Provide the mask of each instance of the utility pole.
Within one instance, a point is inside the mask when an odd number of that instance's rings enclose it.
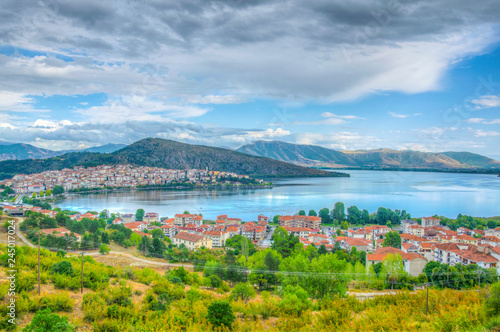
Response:
[[[38,233],[38,293],[40,296],[41,291],[40,280],[40,230]]]
[[[425,314],[428,315],[428,307],[429,291],[429,283],[426,283],[426,294],[427,292],[426,297],[426,310]]]
[[[84,252],[80,253],[82,254],[82,258],[81,263],[82,263],[81,268],[81,294],[83,294],[83,278],[84,262]]]
[[[481,274],[484,272],[481,270],[476,270],[478,271],[474,271],[478,274],[478,280],[479,290],[480,292],[481,284]]]

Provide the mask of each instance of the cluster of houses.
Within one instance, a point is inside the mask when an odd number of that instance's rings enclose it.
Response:
[[[224,247],[226,240],[236,235],[240,235],[248,238],[256,244],[263,240],[268,233],[268,218],[259,214],[257,222],[250,222],[242,223],[242,220],[238,218],[231,218],[226,215],[219,215],[214,223],[204,224],[202,216],[194,214],[176,214],[173,218],[165,219],[167,218],[160,219],[158,213],[146,213],[142,221],[135,221],[135,216],[131,214],[125,214],[113,220],[113,224],[121,224],[125,227],[140,234],[145,230],[161,229],[165,235],[172,239],[173,243],[178,245],[182,244],[189,249],[195,249],[203,247],[209,248],[218,247]]]
[[[500,274],[500,228],[484,230],[470,230],[462,227],[454,231],[440,225],[439,218],[423,218],[420,226],[416,221],[410,220],[402,221],[401,249],[382,247],[386,234],[393,230],[385,225],[377,225],[356,229],[347,230],[347,236],[336,237],[336,241],[340,244],[341,248],[350,250],[354,247],[358,250],[367,251],[366,263],[367,267],[382,261],[390,254],[400,254],[405,271],[414,276],[419,276],[428,261],[433,261],[453,265],[460,264],[464,265],[475,264],[484,268],[496,268]]]
[[[12,188],[16,194],[30,194],[53,189],[54,186],[60,185],[67,191],[83,188],[129,187],[163,185],[171,183],[184,181],[193,183],[198,185],[217,182],[219,179],[228,177],[241,179],[246,178],[250,178],[246,175],[240,175],[233,173],[195,169],[179,170],[154,167],[136,167],[129,165],[103,165],[95,167],[89,167],[77,166],[71,169],[67,168],[59,171],[47,171],[40,173],[27,175],[23,174],[16,175],[11,179],[7,179],[0,182],[0,185],[3,184]],[[263,180],[256,180],[262,183]]]

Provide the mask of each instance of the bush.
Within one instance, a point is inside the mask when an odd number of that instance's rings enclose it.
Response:
[[[216,301],[209,305],[208,309],[207,320],[214,326],[219,327],[223,325],[230,328],[232,325],[235,319],[232,308],[229,302],[225,301]]]
[[[74,271],[72,265],[69,261],[65,260],[59,262],[54,264],[51,268],[51,273],[59,274],[64,275],[70,276],[70,277],[74,275]]]
[[[67,292],[59,292],[57,293],[46,293],[40,296],[35,296],[29,299],[29,306],[28,310],[31,312],[37,312],[38,310],[49,309],[55,312],[64,311],[69,312],[73,310],[74,304],[74,300],[72,300]],[[29,295],[25,294],[26,298]]]
[[[172,277],[169,281],[172,283],[177,284],[181,284],[182,282],[182,280],[178,277]]]
[[[240,299],[243,301],[247,301],[251,299],[256,296],[255,295],[256,293],[254,289],[250,284],[244,283],[240,283],[235,286],[231,292],[231,294],[230,298],[234,300],[236,300]]]
[[[74,327],[69,323],[67,317],[62,317],[54,313],[51,313],[50,309],[46,309],[37,312],[30,324],[27,325],[23,330],[23,332],[71,332],[75,331]]]
[[[497,282],[491,286],[488,296],[485,300],[484,304],[485,310],[488,316],[496,316],[500,314],[500,282]]]

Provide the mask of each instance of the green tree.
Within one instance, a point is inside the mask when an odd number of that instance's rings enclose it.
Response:
[[[100,250],[99,253],[103,255],[109,254],[110,250],[109,246],[105,245],[107,244],[103,244],[100,246]]]
[[[36,193],[33,193],[32,196],[32,198],[36,198]]]
[[[348,226],[348,222],[346,221],[342,221],[341,224],[340,228],[344,230],[347,230],[349,225]]]
[[[245,302],[253,298],[254,298],[256,293],[254,287],[247,283],[240,283],[235,286],[231,292],[231,296],[230,296],[232,300],[236,300],[240,299]]]
[[[104,231],[101,235],[101,239],[102,243],[107,244],[109,244],[110,243],[109,236],[108,232]]]
[[[211,275],[209,278],[210,284],[212,288],[217,288],[221,286],[222,284],[222,280],[216,275]]]
[[[391,247],[399,249],[401,249],[401,238],[397,231],[393,231],[386,234],[383,244],[383,247]]]
[[[318,215],[321,219],[323,224],[325,223],[329,223],[331,221],[330,216],[330,212],[328,208],[323,208],[320,210],[319,211]]]
[[[493,220],[489,220],[487,223],[487,227],[491,229],[492,229],[496,228],[497,223]]]
[[[387,209],[382,207],[379,207],[378,211],[377,209],[376,219],[378,224],[381,225],[385,225],[389,218],[389,213]]]
[[[9,186],[6,186],[4,189],[3,193],[6,195],[9,195],[14,194],[14,190]]]
[[[69,276],[73,276],[74,272],[72,265],[69,261],[65,260],[63,260],[52,265],[51,269],[51,273],[65,275]]]
[[[215,301],[208,306],[208,310],[207,319],[209,323],[216,327],[219,327],[223,325],[230,329],[235,319],[232,308],[229,302],[225,301]]]
[[[63,186],[59,185],[57,185],[53,187],[52,191],[53,195],[59,195],[64,193],[64,189]]]
[[[300,210],[298,213],[298,215],[303,216],[307,215],[305,214],[307,213],[303,210]]]
[[[279,222],[279,218],[282,216],[278,215],[275,215],[273,218],[273,223],[278,223]]]
[[[317,214],[315,210],[309,210],[308,215],[309,216],[317,216]]]
[[[154,237],[152,238],[162,238],[164,235],[163,231],[160,229],[154,229],[151,231],[151,235]]]
[[[356,224],[360,223],[362,217],[362,213],[357,206],[349,206],[351,207],[347,208],[347,218],[350,224]]]
[[[323,243],[318,250],[318,255],[324,255],[328,253],[328,251],[325,245]]]
[[[142,221],[145,213],[144,209],[137,209],[136,213],[135,214],[135,219],[138,221]]]
[[[46,196],[51,196],[52,194],[52,193],[50,189],[49,188],[46,192]]]
[[[55,313],[51,313],[51,309],[45,309],[37,312],[30,323],[21,331],[26,332],[72,332],[76,330],[68,321],[68,317],[62,317]]]
[[[333,210],[331,211],[332,219],[338,223],[341,223],[345,218],[345,208],[344,203],[340,202],[336,202],[338,203],[335,203]]]
[[[490,290],[484,302],[484,307],[486,312],[488,316],[496,316],[500,315],[500,282],[497,282],[491,286]]]

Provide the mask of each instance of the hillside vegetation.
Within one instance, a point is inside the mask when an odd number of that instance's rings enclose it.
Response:
[[[312,177],[324,176],[325,177],[348,176],[348,174],[313,169],[271,159],[252,156],[246,154],[225,149],[198,145],[192,145],[169,140],[154,138],[147,138],[112,153],[90,153],[86,152],[70,153],[53,158],[38,160],[15,160],[0,162],[0,178],[8,178],[21,173],[27,174],[38,173],[49,170],[59,170],[65,168],[70,168],[78,165],[89,166],[96,166],[106,164],[129,164],[139,166],[153,166],[171,169],[187,169],[191,168],[233,172],[238,174],[263,177],[287,177],[291,176]]]
[[[275,141],[258,141],[241,147],[238,151],[250,154],[312,167],[323,167],[371,169],[399,169],[469,171],[482,170],[487,171],[500,170],[500,162],[483,156],[467,152],[453,152],[431,153],[407,150],[402,151],[387,149],[344,151],[338,151],[312,145],[301,145]]]

